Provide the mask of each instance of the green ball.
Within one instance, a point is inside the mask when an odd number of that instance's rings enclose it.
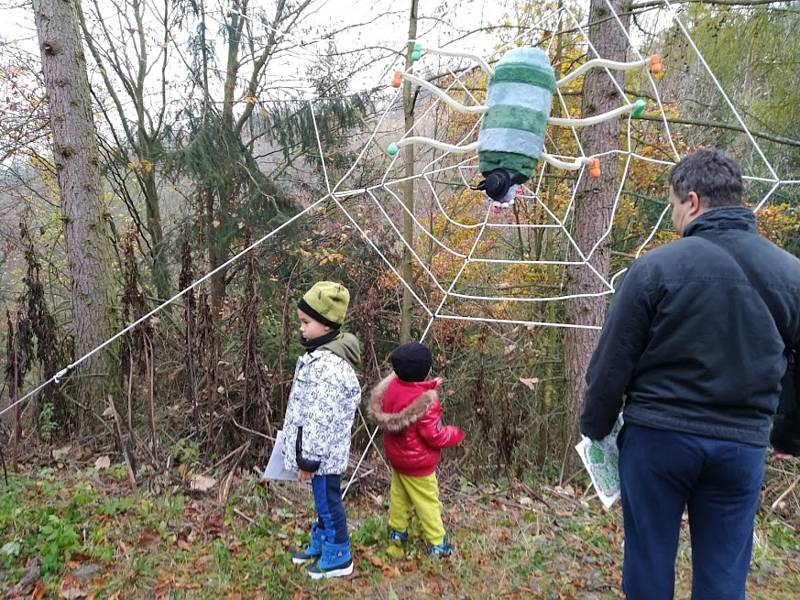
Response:
[[[646,106],[646,102],[642,99],[637,99],[634,103],[634,107],[632,115],[635,119],[641,117],[644,113]]]
[[[396,143],[392,143],[388,146],[387,151],[387,153],[391,156],[395,156],[399,152],[399,148]]]
[[[417,52],[421,52],[422,48],[422,46],[420,42],[415,42],[414,47],[414,51]]]
[[[415,50],[415,51],[412,52],[412,60],[416,61],[420,59],[421,55],[420,51]]]

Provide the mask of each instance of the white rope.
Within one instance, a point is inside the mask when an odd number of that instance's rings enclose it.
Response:
[[[662,124],[664,125],[668,140],[673,154],[678,161],[680,159],[680,155],[675,145],[668,120],[661,100],[659,91],[652,73],[648,70],[646,73],[653,95],[658,105]],[[609,0],[605,1],[623,34],[626,38],[630,47],[638,58],[643,58],[626,27],[624,27],[616,11]]]
[[[557,83],[557,87],[563,87],[592,68],[603,67],[614,70],[632,70],[650,64],[650,58],[629,62],[622,62],[599,58],[590,60],[585,63],[561,79]]]
[[[770,190],[764,197],[757,205],[754,209],[754,212],[758,212],[770,198],[780,185],[780,182],[776,182]]]
[[[0,411],[0,417],[39,392],[51,383],[57,383],[89,358],[135,328],[202,283],[206,281],[221,270],[225,269],[270,238],[318,206],[330,196],[339,204],[331,192],[326,171],[325,176],[329,193],[314,202],[280,225],[257,240],[244,249],[185,288],[112,336],[102,343],[62,369],[27,393]],[[351,167],[339,181],[333,191],[353,172],[365,154],[370,144],[376,136],[381,124],[392,107],[389,103],[375,128]],[[313,115],[313,104],[309,100],[309,106]],[[323,154],[320,147],[320,154],[324,164]],[[318,146],[320,143],[317,131]]]
[[[335,187],[329,194],[338,207],[346,216],[363,237],[363,238],[389,267],[400,280],[422,307],[430,314],[430,310],[424,302],[417,296],[412,287],[402,276],[374,243],[366,232],[341,203],[335,194]],[[322,148],[313,107],[311,107],[312,122],[314,127],[321,158],[323,155]],[[326,183],[328,183],[328,177],[324,159],[323,157],[321,162]]]
[[[454,320],[458,320],[470,322],[480,322],[502,324],[540,326],[574,329],[600,330],[601,326],[595,326],[565,323],[506,319],[489,318],[465,316],[459,315],[439,314],[436,318],[441,319]]]
[[[579,157],[573,158],[554,153],[543,153],[543,162],[561,169],[580,170],[563,218],[559,219],[541,199],[540,192],[546,167],[543,163],[534,192],[523,187],[552,220],[553,224],[525,223],[519,224],[489,223],[489,209],[481,223],[461,223],[449,217],[429,176],[454,170],[468,187],[463,171],[475,169],[473,156],[455,165],[433,168],[451,153],[477,150],[477,143],[464,144],[481,124],[479,119],[456,146],[421,137],[408,137],[420,120],[435,110],[440,101],[461,112],[480,114],[486,110],[464,84],[461,76],[453,74],[453,82],[442,90],[411,73],[403,74],[408,80],[432,92],[436,98],[396,144],[426,143],[446,153],[431,160],[418,174],[387,181],[397,157],[393,158],[379,184],[359,189],[339,191],[341,185],[359,165],[401,93],[398,89],[353,164],[333,187],[330,182],[312,101],[309,102],[327,193],[243,250],[48,379],[1,411],[1,416],[45,388],[70,374],[79,365],[221,270],[227,267],[280,231],[330,198],[409,292],[430,318],[420,340],[425,340],[436,318],[463,321],[598,330],[600,326],[482,317],[442,313],[449,298],[483,302],[544,302],[604,296],[614,293],[616,281],[627,269],[618,270],[608,281],[590,262],[593,254],[611,233],[631,163],[633,158],[664,166],[674,165],[671,161],[644,156],[632,150],[632,120],[630,114],[635,108],[609,70],[644,66],[650,60],[642,58],[612,7],[612,13],[640,60],[625,64],[600,58],[583,27],[566,7],[553,12],[561,22],[565,13],[569,15],[597,57],[559,81],[559,85],[565,84],[592,67],[604,68],[626,104],[612,111],[584,119],[551,119],[552,124],[571,128],[580,153]],[[534,297],[479,296],[453,291],[470,263],[541,265],[589,268],[607,289],[595,293]],[[607,228],[588,253],[584,253],[574,240],[565,224],[574,205],[579,181],[592,158],[625,156],[626,160]],[[381,251],[341,201],[366,194],[371,198],[392,229],[443,296],[435,311],[431,310]],[[486,229],[525,229],[551,228],[563,231],[569,243],[565,251],[574,248],[581,260],[512,260],[474,257]],[[423,177],[430,188],[439,210],[449,223],[462,229],[479,229],[468,255],[451,248],[425,227],[388,186]],[[463,259],[459,270],[446,289],[401,233],[375,193],[379,188],[388,192],[434,243],[454,256]],[[627,148],[609,150],[590,158],[585,155],[575,128],[594,124],[629,113],[627,128]],[[774,177],[743,176],[745,180],[772,184],[771,188],[753,211],[759,211],[773,195],[781,184],[799,184],[800,180],[780,181],[741,117],[727,96],[669,2],[665,0],[675,21],[693,48]],[[673,141],[665,111],[652,75],[647,73],[676,159],[680,158]],[[649,235],[634,253],[637,259],[656,235],[669,209],[666,204]],[[468,108],[450,98],[446,92],[458,84],[476,105]],[[428,50],[432,54],[470,58],[490,73],[491,69],[480,57],[454,52]],[[371,446],[378,431],[376,427],[345,489],[346,494]],[[567,115],[567,103],[558,88],[558,97]],[[514,38],[520,39],[527,31]]]
[[[699,59],[741,126],[773,177],[774,181],[778,181],[779,177],[764,154],[760,146],[752,135],[744,120],[730,99],[719,81],[711,69],[682,22],[678,17],[676,9],[668,0],[663,0],[671,15],[673,20],[678,26],[697,55]]]
[[[575,159],[569,162],[561,160],[550,154],[544,152],[539,156],[544,160],[551,165],[557,168],[565,170],[578,170],[585,166],[589,166],[592,162],[592,158],[586,157],[575,158]]]
[[[427,90],[450,107],[459,112],[471,114],[483,114],[488,111],[488,107],[484,105],[465,106],[452,98],[438,87],[424,79],[417,76],[411,73],[406,72],[401,76],[406,80]]]
[[[100,344],[67,366],[26,394],[0,411],[0,416],[4,415],[13,408],[34,395],[51,383],[57,383],[77,367],[99,351],[105,348],[121,337],[129,332],[202,283],[206,281],[215,274],[226,268],[301,217],[312,210],[330,196],[326,195],[314,202],[282,224],[257,240],[240,252],[182,290]]]
[[[584,118],[564,118],[552,117],[548,119],[548,123],[556,126],[579,127],[585,127],[598,124],[632,112],[637,108],[634,104],[628,104],[607,112]]]
[[[449,51],[437,48],[429,48],[422,46],[422,52],[429,54],[459,58],[466,58],[478,64],[490,77],[494,75],[494,69],[481,57],[477,55],[465,52]]]
[[[398,148],[413,144],[420,144],[429,146],[441,150],[452,153],[464,153],[478,150],[478,141],[467,145],[455,145],[442,142],[428,137],[415,136],[399,140],[395,144]]]
[[[574,299],[598,297],[613,294],[614,290],[608,282],[609,289],[605,291],[580,294],[563,295],[547,297],[513,297],[491,296],[477,296],[452,292],[448,295],[450,296],[468,300],[488,301],[499,302],[510,302],[533,303],[541,302],[560,301]]]

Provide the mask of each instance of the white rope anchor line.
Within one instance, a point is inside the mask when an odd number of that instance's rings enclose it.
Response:
[[[329,197],[333,197],[332,192],[352,173],[363,157],[370,143],[377,134],[379,128],[389,111],[387,107],[368,140],[350,168],[332,191],[327,180],[327,173],[325,174],[326,182],[329,192],[274,229],[263,236],[238,253],[147,313],[112,336],[93,349],[65,367],[24,395],[0,411],[0,417],[39,392],[51,383],[57,383],[77,367],[99,351],[105,348],[172,303],[207,280],[220,271],[228,267],[267,240],[318,206]],[[313,117],[313,102],[309,100],[308,104]],[[318,146],[320,143],[318,132],[315,131],[317,136]],[[320,146],[320,154],[324,161],[322,150]]]
[[[88,352],[46,380],[35,388],[0,411],[1,416],[40,391],[51,383],[57,383],[69,373],[96,353],[103,349],[147,320],[220,271],[228,267],[232,264],[295,221],[320,205],[330,195],[325,195],[280,225],[251,244],[246,248],[171,297]]]

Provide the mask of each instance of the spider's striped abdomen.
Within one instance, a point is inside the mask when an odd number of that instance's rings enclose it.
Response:
[[[495,66],[495,73],[489,84],[486,103],[488,110],[484,116],[479,136],[479,169],[484,174],[497,169],[504,169],[512,173],[517,173],[527,178],[531,175],[543,150],[543,142],[550,111],[551,99],[556,87],[555,76],[546,53],[536,48],[517,48],[506,53]]]

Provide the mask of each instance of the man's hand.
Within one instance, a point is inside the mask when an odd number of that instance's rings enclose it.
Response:
[[[778,461],[783,461],[788,460],[794,458],[793,454],[789,454],[778,450],[774,450],[772,454],[773,458]]]
[[[311,481],[314,476],[314,472],[305,471],[299,468],[298,473],[298,477],[299,481],[303,482],[307,482]]]

